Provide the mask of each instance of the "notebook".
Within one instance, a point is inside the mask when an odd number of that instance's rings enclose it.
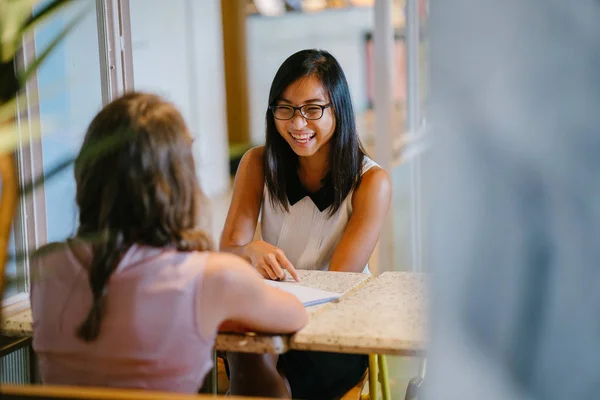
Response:
[[[274,287],[290,293],[294,295],[303,303],[305,307],[308,307],[332,301],[338,299],[342,294],[340,293],[322,290],[299,285],[295,283],[287,281],[279,281],[265,280],[266,283]]]

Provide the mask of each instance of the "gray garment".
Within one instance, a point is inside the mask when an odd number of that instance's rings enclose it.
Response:
[[[517,0],[432,0],[429,25],[432,48],[432,99],[430,116],[437,143],[426,166],[431,212],[429,220],[429,260],[433,275],[432,342],[427,384],[428,399],[524,399],[563,400],[600,398],[600,0]]]

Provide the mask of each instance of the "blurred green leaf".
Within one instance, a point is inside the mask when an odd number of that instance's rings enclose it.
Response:
[[[49,18],[53,16],[65,6],[74,2],[74,0],[55,0],[47,2],[38,10],[32,16],[32,11],[36,3],[40,2],[40,0],[0,0],[0,33],[1,37],[0,58],[3,62],[10,62],[20,47],[24,35],[29,32]]]
[[[20,197],[29,193],[37,187],[43,184],[64,170],[70,167],[75,161],[75,157],[70,157],[54,165],[49,171],[38,177],[32,182],[25,184],[20,190]]]
[[[0,155],[13,152],[21,145],[27,145],[30,140],[41,138],[42,131],[40,125],[33,125],[30,129],[30,134],[21,136],[19,133],[19,122],[14,122],[2,123],[0,126]]]
[[[20,41],[22,37],[20,33],[22,26],[31,14],[34,3],[39,0],[0,0],[0,35],[1,39],[0,44],[0,60],[3,62],[9,62],[13,59],[14,55],[20,46]]]
[[[19,110],[23,110],[27,108],[28,104],[33,105],[37,105],[39,100],[37,94],[31,93],[26,96],[17,96],[12,98],[4,103],[0,104],[0,125],[8,122],[12,121]]]
[[[34,14],[29,17],[22,26],[20,31],[21,35],[23,35],[30,31],[49,18],[53,16],[60,10],[65,6],[73,2],[73,0],[54,0],[47,3]]]
[[[57,35],[54,39],[39,56],[37,56],[33,63],[27,66],[26,70],[19,74],[19,80],[22,88],[34,73],[35,74],[38,68],[49,55],[64,38],[83,18],[88,11],[89,11],[90,7],[86,7],[86,8],[76,15],[70,23],[65,27],[61,33]]]

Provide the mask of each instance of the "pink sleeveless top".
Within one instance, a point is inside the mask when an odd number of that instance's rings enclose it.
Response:
[[[216,333],[211,337],[203,337],[199,328],[202,322],[200,311],[202,283],[207,253],[190,252],[134,246],[128,251],[113,274],[107,287],[106,307],[99,337],[89,344],[75,336],[76,329],[85,318],[91,306],[92,298],[86,269],[71,250],[73,241],[36,259],[32,266],[31,304],[33,316],[33,345],[39,359],[40,374],[43,383],[52,384],[120,387],[194,393],[198,390],[212,365],[212,349]],[[88,258],[85,262],[89,262],[91,255],[88,248],[84,248]]]

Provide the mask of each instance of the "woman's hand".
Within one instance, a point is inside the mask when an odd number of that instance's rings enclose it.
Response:
[[[251,242],[245,246],[244,251],[246,256],[261,275],[265,278],[273,280],[281,280],[285,279],[285,274],[284,269],[288,271],[294,280],[299,281],[296,270],[287,258],[282,250],[262,240]]]

